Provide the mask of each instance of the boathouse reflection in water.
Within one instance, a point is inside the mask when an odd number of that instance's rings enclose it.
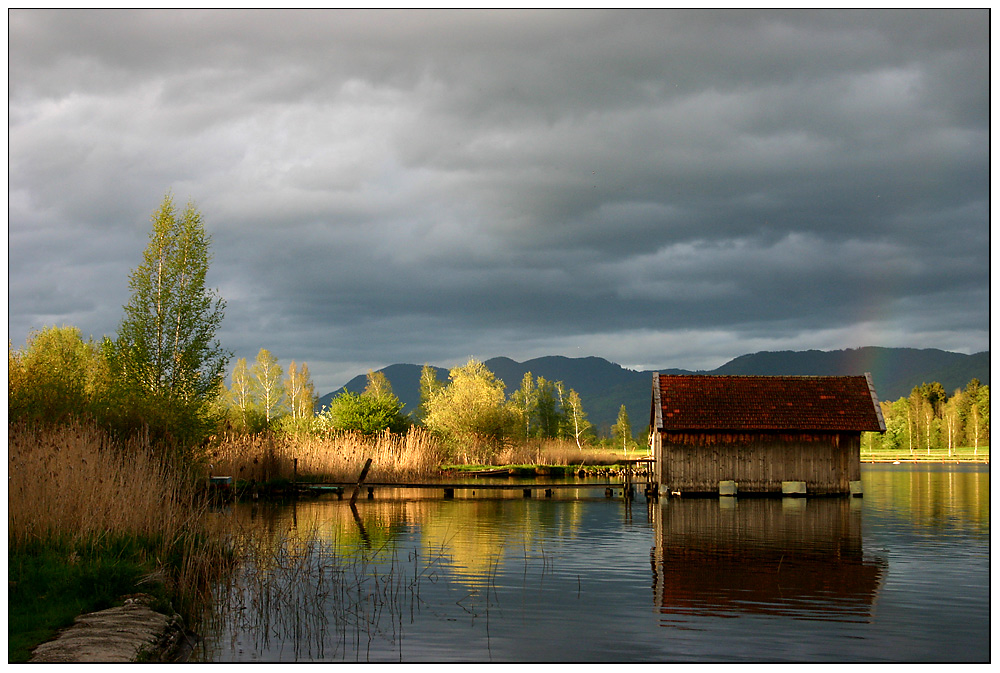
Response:
[[[685,624],[687,615],[738,616],[748,614],[787,616],[798,619],[853,622],[870,622],[889,561],[862,549],[861,499],[845,498],[754,498],[746,499],[722,498],[718,499],[670,499],[654,509],[655,548],[651,551],[655,598],[663,627]]]

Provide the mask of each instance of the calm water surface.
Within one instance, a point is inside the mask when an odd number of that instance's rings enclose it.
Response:
[[[989,660],[989,472],[986,466],[865,466],[863,499],[661,499],[657,504],[606,499],[602,490],[556,491],[551,499],[481,491],[445,500],[438,491],[384,490],[356,505],[326,497],[289,506],[238,505],[219,512],[216,518],[250,559],[229,582],[217,588],[217,602],[201,629],[206,637],[195,657],[206,661],[316,661],[379,662],[624,661],[713,662],[808,661],[904,662]]]

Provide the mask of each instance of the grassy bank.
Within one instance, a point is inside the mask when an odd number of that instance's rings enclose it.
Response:
[[[881,450],[871,451],[862,446],[860,458],[862,462],[968,462],[989,463],[989,446],[980,446],[978,450],[973,447],[962,447],[950,449],[924,449],[911,451],[907,449],[895,450]]]
[[[26,661],[35,646],[47,640],[79,614],[120,604],[122,596],[140,592],[153,595],[162,611],[174,610],[190,621],[207,592],[207,579],[220,568],[225,553],[202,529],[203,508],[199,504],[193,481],[169,466],[139,442],[115,443],[93,425],[73,423],[51,428],[13,424],[9,426],[8,487],[9,662]]]

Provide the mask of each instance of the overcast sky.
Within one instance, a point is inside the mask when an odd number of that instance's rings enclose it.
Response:
[[[909,11],[132,11],[9,11],[9,332],[18,348],[32,328],[68,324],[95,338],[116,333],[128,295],[128,275],[141,261],[153,213],[169,190],[180,204],[194,200],[214,241],[209,281],[228,303],[219,338],[235,357],[253,358],[263,346],[283,362],[307,362],[321,395],[370,369],[400,362],[453,366],[473,357],[600,356],[633,369],[712,369],[741,354],[763,350],[839,349],[871,345],[945,349],[967,353],[989,349],[989,11]]]

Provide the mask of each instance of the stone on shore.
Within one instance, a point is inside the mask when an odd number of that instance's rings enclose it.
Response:
[[[39,645],[33,652],[30,662],[108,662],[135,662],[141,655],[153,661],[161,660],[165,652],[171,649],[179,635],[183,635],[179,617],[172,617],[156,612],[138,600],[129,600],[125,605],[79,616],[71,627],[65,629],[53,640]]]

